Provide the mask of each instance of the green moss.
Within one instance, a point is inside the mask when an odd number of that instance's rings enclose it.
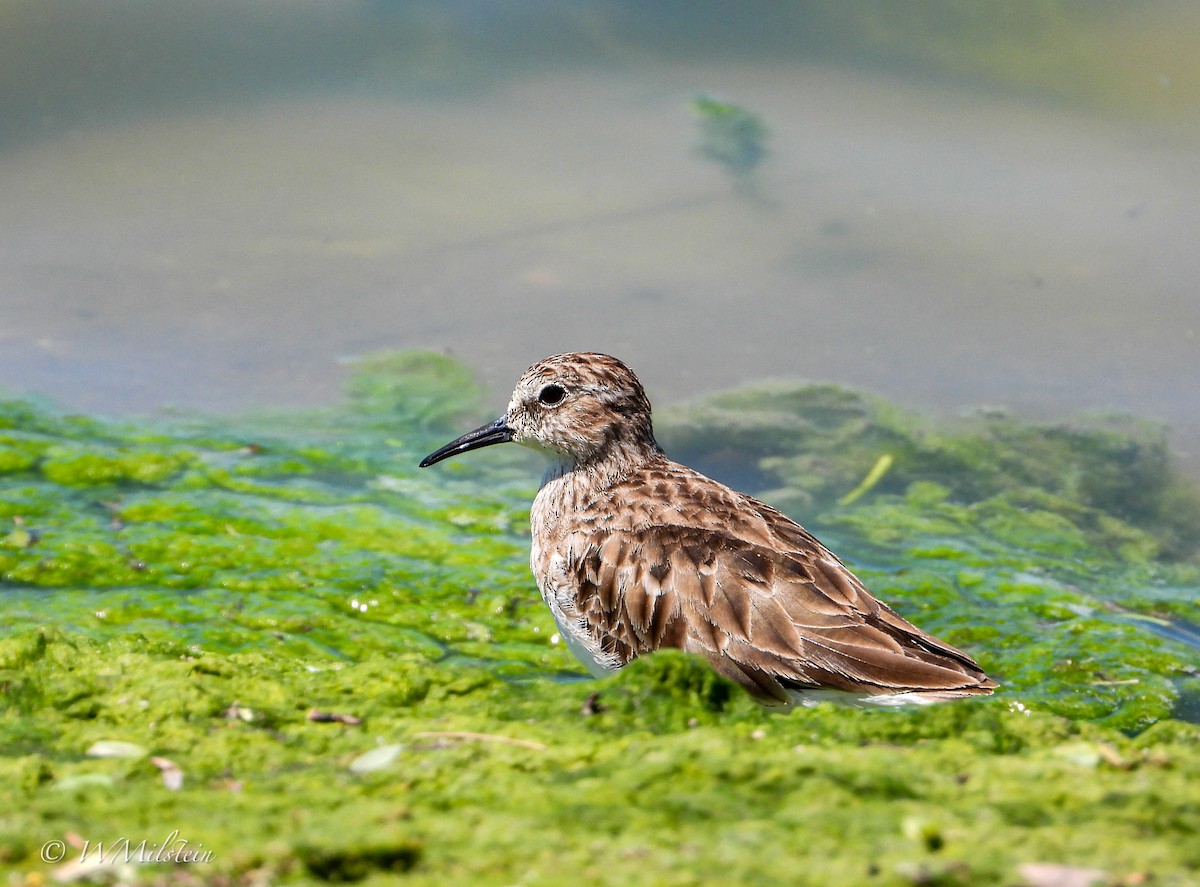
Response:
[[[0,474],[12,474],[26,471],[35,466],[45,447],[33,442],[9,436],[0,436]]]
[[[163,481],[182,468],[187,459],[179,455],[150,452],[130,452],[57,446],[47,450],[41,463],[41,471],[48,480],[54,483],[71,486],[89,486],[126,483],[153,484]]]
[[[1033,427],[1002,419],[939,427],[854,393],[826,386],[749,389],[669,412],[660,423],[670,453],[787,507],[851,562],[873,589],[921,625],[971,650],[1004,685],[997,697],[911,711],[861,712],[823,706],[784,714],[761,709],[695,659],[669,652],[642,659],[607,681],[588,681],[560,642],[528,574],[526,516],[537,473],[518,455],[499,453],[433,473],[414,469],[421,455],[481,417],[465,369],[435,355],[370,360],[346,405],[330,411],[157,425],[104,423],[21,402],[0,403],[0,452],[20,453],[0,475],[0,515],[12,523],[0,540],[0,777],[12,797],[0,825],[0,868],[16,883],[44,878],[43,842],[68,833],[91,841],[162,840],[171,829],[215,854],[211,861],[173,868],[138,866],[121,878],[158,883],[378,881],[403,873],[410,883],[561,884],[565,870],[582,883],[1010,884],[1021,863],[1050,859],[1171,885],[1189,883],[1199,822],[1200,727],[1186,721],[1200,696],[1194,491],[1169,463],[1153,429],[1105,422]],[[149,753],[138,759],[88,756],[95,742],[132,742]],[[894,461],[856,501],[838,504],[887,453]],[[352,770],[350,764],[380,746],[399,747],[379,769]],[[168,759],[183,772],[183,787],[170,790],[155,759]]]
[[[1183,883],[1190,857],[1184,837],[1200,825],[1189,770],[1200,764],[1200,728],[1167,721],[1134,742],[1106,728],[1015,710],[996,700],[907,712],[856,713],[828,707],[771,715],[676,653],[644,660],[606,684],[499,684],[477,669],[384,657],[314,670],[261,655],[193,655],[135,640],[68,644],[63,637],[25,638],[32,679],[41,687],[44,731],[38,751],[13,749],[14,723],[5,719],[3,773],[20,798],[5,843],[8,865],[36,871],[37,835],[68,830],[111,842],[129,831],[155,838],[164,822],[215,853],[215,860],[190,874],[213,880],[258,874],[276,880],[355,879],[406,870],[416,883],[559,883],[563,869],[576,866],[589,883],[661,883],[673,870],[695,884],[797,879],[802,883],[904,883],[911,871],[944,867],[968,883],[1007,883],[1019,863],[1049,853],[1068,862],[1107,866],[1118,876],[1148,869],[1165,883]],[[172,759],[186,774],[183,791],[169,792],[148,760],[86,759],[79,752],[99,739],[122,739]],[[355,774],[348,764],[378,743],[401,742],[400,759],[384,770]],[[358,726],[308,720],[309,708],[362,716]],[[91,718],[74,718],[81,692],[94,702]],[[585,714],[580,703],[598,686],[601,699]]]

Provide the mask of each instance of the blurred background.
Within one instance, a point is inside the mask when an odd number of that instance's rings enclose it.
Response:
[[[767,377],[827,380],[876,391],[913,408],[950,415],[987,406],[1043,419],[1086,410],[1118,410],[1171,424],[1177,449],[1200,474],[1200,7],[1193,2],[802,2],[447,2],[277,0],[164,3],[157,0],[0,0],[0,382],[9,392],[44,394],[67,408],[116,413],[280,407],[333,401],[356,356],[384,349],[427,347],[459,356],[486,380],[499,410],[517,374],[546,353],[578,349],[611,351],[633,365],[659,403]]]

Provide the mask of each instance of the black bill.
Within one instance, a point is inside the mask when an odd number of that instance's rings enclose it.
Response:
[[[505,417],[501,417],[463,435],[440,448],[426,457],[419,463],[419,467],[424,468],[450,457],[476,449],[496,444],[513,441],[513,431],[506,423]]]

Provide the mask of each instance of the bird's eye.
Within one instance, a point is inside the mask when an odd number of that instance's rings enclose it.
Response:
[[[538,395],[538,399],[541,404],[548,406],[553,406],[562,402],[566,395],[565,389],[557,384],[549,384],[542,388]]]

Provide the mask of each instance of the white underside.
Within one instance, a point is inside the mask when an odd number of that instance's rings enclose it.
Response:
[[[572,653],[587,669],[593,677],[603,677],[613,673],[620,668],[614,657],[607,657],[593,649],[582,634],[578,625],[571,625],[558,608],[551,605],[550,609],[559,629],[559,633],[567,647]]]
[[[842,706],[863,709],[881,707],[899,707],[909,705],[928,705],[937,703],[942,700],[918,693],[875,694],[859,693],[830,689],[805,689],[803,690],[788,690],[789,704],[807,707],[813,707],[823,702],[831,702]]]
[[[617,671],[619,667],[603,658],[598,657],[566,628],[560,624],[560,632],[568,648],[572,653],[585,667],[593,677],[604,677]]]

